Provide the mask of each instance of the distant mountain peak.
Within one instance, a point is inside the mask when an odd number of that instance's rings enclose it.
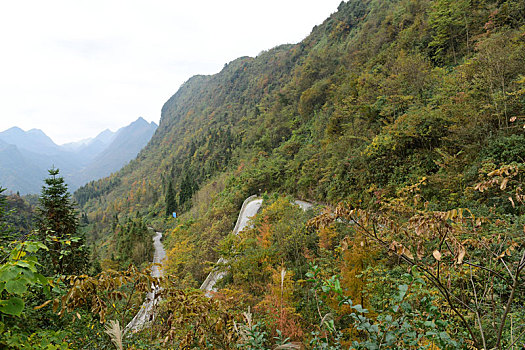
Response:
[[[47,136],[41,129],[32,129],[28,131],[25,131],[18,127],[13,127],[0,133],[0,139],[6,143],[11,144],[23,149],[40,154],[55,154],[59,150],[59,146],[54,143],[52,139]]]
[[[38,193],[42,179],[46,177],[47,171],[53,164],[60,169],[66,180],[72,190],[89,181],[108,175],[117,170],[135,157],[151,138],[158,126],[154,123],[146,121],[143,117],[139,117],[133,122],[119,129],[115,132],[107,128],[94,137],[58,145],[41,130],[35,128],[25,131],[19,127],[15,126],[0,132],[0,185],[6,186],[11,190],[26,193]]]
[[[87,138],[77,141],[71,142],[60,145],[60,147],[61,147],[67,150],[77,150],[88,145],[92,142],[93,138]]]
[[[155,129],[159,126],[156,123],[152,122],[151,123],[146,120],[142,117],[138,117],[135,121],[131,123],[127,126],[117,130],[116,134],[118,134],[123,130],[127,128],[137,128],[144,129],[142,128],[148,129],[153,128],[151,129]]]
[[[107,176],[118,170],[137,155],[140,151],[149,141],[157,129],[157,124],[147,122],[144,118],[140,117],[138,119],[126,126],[119,129],[114,133],[107,130],[98,135],[96,139],[106,132],[112,136],[110,144],[90,162],[90,164],[75,175],[73,180],[75,184],[80,185],[92,180]]]
[[[9,128],[2,132],[2,133],[13,132],[24,132],[24,130],[16,126]]]
[[[149,121],[148,123],[143,117],[139,117],[139,118],[135,120],[135,121],[130,124],[131,125],[149,125]]]

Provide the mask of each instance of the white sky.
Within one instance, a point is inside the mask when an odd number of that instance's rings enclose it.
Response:
[[[260,52],[281,44],[298,42],[309,34],[314,25],[319,24],[336,10],[341,0],[187,0],[183,1],[147,0],[102,0],[19,0],[2,2],[0,6],[0,132],[15,125],[25,130],[33,128],[41,129],[58,144],[94,136],[106,128],[114,131],[140,117],[159,123],[161,106],[178,88],[181,84],[195,74],[214,74],[221,70],[224,64],[242,56],[255,56]]]

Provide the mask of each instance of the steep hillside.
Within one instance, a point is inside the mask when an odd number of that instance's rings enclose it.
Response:
[[[525,194],[525,2],[497,0],[351,0],[343,3],[301,43],[276,47],[253,58],[243,57],[227,64],[217,75],[192,77],[163,105],[160,125],[150,142],[131,163],[107,178],[88,183],[76,192],[95,260],[104,271],[98,277],[74,276],[69,296],[53,303],[76,319],[83,337],[67,336],[80,347],[91,347],[105,320],[118,320],[123,325],[133,303],[138,310],[140,301],[134,290],[147,291],[152,282],[134,267],[151,259],[151,237],[148,226],[164,231],[166,254],[156,318],[142,333],[122,338],[128,348],[307,349],[503,349],[524,346],[525,320]],[[231,234],[242,201],[251,194],[259,194],[260,211],[241,233]],[[211,269],[217,269],[221,277],[210,296],[197,289]],[[300,197],[316,204],[306,212],[293,203]],[[68,335],[80,333],[70,326]]]
[[[242,58],[228,64],[220,74],[213,76],[198,76],[191,79],[165,104],[159,128],[148,145],[137,158],[117,174],[115,178],[124,180],[127,184],[114,189],[106,200],[117,199],[112,205],[125,206],[129,185],[134,184],[132,191],[143,190],[137,187],[151,186],[143,193],[151,198],[147,201],[133,201],[132,206],[136,203],[145,206],[157,203],[160,194],[164,192],[167,182],[171,178],[176,187],[181,187],[183,178],[187,180],[191,192],[201,183],[218,171],[226,169],[237,147],[240,143],[242,134],[250,122],[247,117],[254,118],[259,101],[264,94],[265,84],[265,76],[279,73],[276,68],[286,69],[282,63],[269,65],[262,63],[274,55],[268,53],[260,56],[254,65],[254,58]],[[77,191],[76,196],[81,203],[85,203],[84,194],[94,197],[97,202],[101,193],[107,193],[110,179],[91,184]],[[284,46],[271,52],[282,53],[283,58],[287,51]],[[250,91],[246,91],[246,86],[250,86]],[[247,84],[254,80],[256,84]]]
[[[276,47],[253,58],[244,57],[227,64],[221,72],[212,76],[196,76],[190,79],[164,104],[159,128],[147,147],[128,166],[109,178],[88,185],[77,191],[76,197],[100,228],[107,227],[113,215],[139,211],[148,216],[164,216],[167,203],[180,212],[190,208],[192,195],[219,174],[225,178],[232,176],[227,185],[240,193],[231,208],[236,208],[244,196],[262,191],[280,191],[311,200],[335,203],[346,198],[372,207],[379,197],[394,195],[399,187],[416,182],[424,176],[429,178],[426,197],[448,207],[462,204],[463,199],[455,193],[476,179],[480,163],[489,159],[495,163],[521,161],[514,150],[504,156],[496,145],[516,139],[520,148],[524,138],[516,118],[523,113],[524,60],[523,6],[511,1],[504,2],[396,1],[352,1],[341,4],[336,12],[299,44]],[[170,182],[173,189],[172,204],[165,201]]]

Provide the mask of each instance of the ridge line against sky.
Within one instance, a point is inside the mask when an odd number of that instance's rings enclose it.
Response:
[[[29,0],[3,4],[0,20],[0,39],[3,44],[3,53],[0,57],[0,114],[0,131],[15,126],[25,129],[42,129],[57,145],[94,136],[106,129],[115,130],[130,123],[141,116],[149,122],[159,123],[161,106],[190,77],[197,74],[215,74],[227,63],[241,56],[252,56],[281,44],[296,43],[305,38],[315,25],[320,24],[336,10],[341,0],[312,1],[308,0],[268,0],[264,2],[253,2],[236,0],[188,2],[159,0],[149,1],[112,1]]]

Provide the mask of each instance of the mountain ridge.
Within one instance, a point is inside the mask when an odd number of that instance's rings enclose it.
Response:
[[[86,182],[106,176],[120,167],[135,156],[149,140],[156,129],[156,124],[152,122],[151,125],[141,117],[113,133],[108,128],[92,138],[62,145],[58,145],[40,129],[31,129],[27,131],[15,126],[0,133],[0,183],[10,190],[24,194],[29,193],[39,193],[43,179],[47,176],[47,170],[53,166],[60,169],[71,190],[74,190]],[[120,139],[128,139],[126,146],[118,145],[112,147],[112,143],[120,132]],[[97,165],[97,156],[101,157],[105,152],[109,158],[104,164]],[[132,125],[135,131],[126,128]]]
[[[0,139],[9,144],[15,145],[19,148],[28,150],[29,151],[49,155],[55,154],[59,151],[60,147],[54,143],[52,139],[45,134],[42,130],[33,128],[27,131],[25,131],[18,127],[12,127],[0,133]]]
[[[483,2],[467,5],[473,9],[459,11],[468,21],[468,28],[458,21],[455,28],[461,40],[444,40],[439,32],[441,23],[433,18],[458,15],[444,11],[445,2],[419,1],[349,1],[341,3],[336,12],[319,25],[300,43],[277,46],[254,57],[241,57],[230,62],[217,74],[192,76],[163,104],[159,128],[149,143],[134,160],[110,177],[79,188],[74,195],[96,225],[97,232],[108,232],[109,218],[137,213],[160,220],[173,206],[179,214],[194,210],[201,191],[217,191],[227,185],[226,193],[214,194],[223,200],[220,224],[210,221],[197,240],[208,248],[196,253],[195,261],[215,261],[217,256],[213,249],[232,223],[233,214],[244,198],[254,193],[278,191],[316,202],[332,203],[347,200],[374,207],[378,194],[394,196],[397,190],[424,177],[431,180],[427,197],[440,201],[440,194],[451,190],[445,186],[459,173],[471,182],[476,180],[476,165],[487,157],[482,151],[483,144],[493,142],[491,137],[506,139],[500,108],[493,95],[494,78],[482,73],[490,71],[494,53],[511,50],[507,43],[513,42],[512,54],[497,60],[506,60],[507,76],[514,83],[505,94],[521,92],[518,76],[525,73],[525,67],[519,64],[524,52],[520,26],[508,18],[519,18],[520,8],[512,16],[502,15],[497,20],[504,35],[488,33],[485,24],[492,21],[490,5]],[[469,107],[462,108],[450,101],[464,101],[454,91],[483,91],[485,98],[469,96]],[[445,169],[441,166],[445,154],[459,155],[463,168]],[[515,116],[523,112],[522,103],[515,99],[511,108]],[[473,49],[473,37],[493,50]],[[217,206],[210,201],[201,210],[218,211]],[[196,280],[204,278],[192,268]],[[514,8],[502,6],[501,14]],[[482,111],[480,117],[472,111]]]
[[[77,184],[81,184],[107,176],[118,170],[137,155],[142,148],[147,144],[157,129],[157,124],[153,122],[149,123],[141,117],[129,125],[121,128],[110,137],[110,141],[103,150],[93,157],[90,163],[79,172],[72,177],[72,181]]]

